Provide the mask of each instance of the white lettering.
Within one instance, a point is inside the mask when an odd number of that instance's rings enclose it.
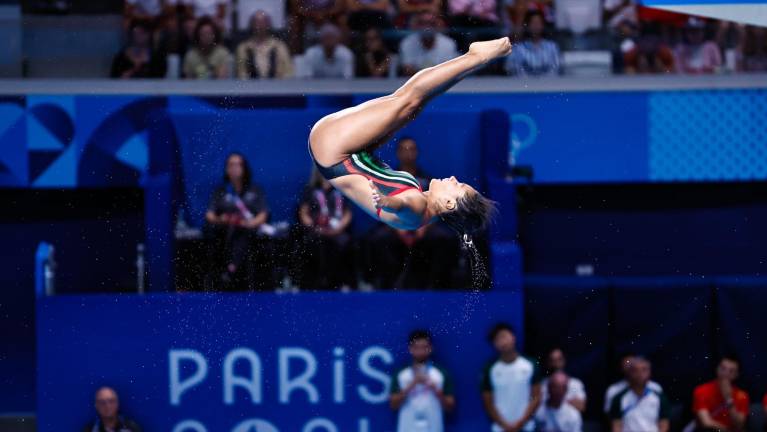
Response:
[[[224,392],[224,403],[230,405],[234,403],[234,391],[235,387],[242,387],[250,393],[250,397],[253,404],[261,403],[262,399],[262,386],[261,388],[262,374],[261,361],[257,354],[253,351],[247,348],[237,348],[228,353],[224,360],[223,382]],[[242,359],[247,361],[250,369],[249,377],[237,376],[234,373],[234,367],[237,361]]]
[[[343,403],[345,400],[345,391],[344,387],[345,379],[344,362],[343,358],[344,354],[344,349],[340,347],[336,347],[333,352],[335,357],[333,369],[334,370],[333,381],[334,382],[333,386],[334,402],[339,403]]]
[[[170,394],[171,405],[179,405],[183,393],[203,381],[207,375],[208,367],[206,359],[198,352],[194,350],[187,350],[183,349],[179,350],[171,349],[169,353]],[[189,377],[181,382],[181,374],[180,361],[187,360],[194,362],[196,366],[194,373]]]
[[[372,346],[363,351],[358,360],[358,366],[361,372],[368,377],[381,383],[382,387],[381,391],[377,393],[371,392],[365,385],[358,385],[358,393],[361,398],[367,402],[373,404],[383,403],[388,400],[389,392],[389,376],[385,373],[373,367],[370,363],[373,358],[380,358],[386,364],[390,364],[394,361],[389,351],[384,348],[377,346]]]
[[[192,430],[196,432],[208,432],[204,425],[197,421],[193,420],[186,420],[174,426],[173,432],[183,432],[187,431]]]
[[[338,432],[338,430],[334,424],[330,420],[322,418],[316,418],[308,422],[304,427],[302,431],[305,432],[311,432],[318,428],[321,428],[327,432]]]
[[[295,390],[301,389],[305,391],[311,403],[315,404],[319,402],[319,393],[317,389],[310,381],[317,371],[317,361],[311,352],[302,348],[281,348],[278,355],[279,359],[279,399],[280,403],[287,404],[290,400],[290,394]],[[292,358],[303,360],[306,366],[303,372],[294,378],[290,379],[290,361]]]

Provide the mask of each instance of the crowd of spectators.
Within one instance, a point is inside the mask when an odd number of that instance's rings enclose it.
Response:
[[[581,432],[585,430],[597,430],[600,423],[611,432],[669,432],[673,416],[670,402],[660,384],[652,381],[652,363],[644,356],[632,354],[621,357],[620,368],[623,379],[609,386],[605,394],[603,421],[595,419],[583,420],[587,402],[586,388],[580,380],[568,374],[563,351],[558,348],[548,351],[543,361],[544,367],[534,358],[525,356],[518,348],[516,330],[508,323],[499,323],[489,331],[488,340],[496,352],[480,374],[480,397],[492,425],[491,432]],[[407,363],[392,372],[389,389],[389,406],[397,415],[397,432],[442,432],[445,428],[445,417],[470,395],[456,394],[450,372],[439,361],[443,353],[437,353],[429,330],[419,329],[408,334],[407,347],[410,357]],[[713,378],[696,386],[690,396],[690,410],[686,416],[677,414],[677,429],[687,432],[702,431],[735,432],[746,430],[751,408],[748,394],[737,386],[740,365],[738,359],[725,355],[719,359]],[[96,420],[85,427],[84,432],[126,431],[137,432],[141,430],[137,424],[123,416],[119,409],[117,392],[108,387],[101,387],[95,395]],[[685,418],[691,419],[685,427],[679,421]],[[762,407],[767,410],[767,394]]]
[[[567,73],[562,59],[564,51],[597,50],[612,53],[611,69],[618,74],[699,74],[767,71],[767,34],[763,28],[677,14],[644,7],[631,0],[608,0],[575,4],[566,0],[333,0],[290,0],[279,19],[280,29],[272,25],[275,18],[262,10],[253,13],[244,29],[237,27],[234,9],[228,0],[125,0],[125,46],[113,59],[112,78],[259,79],[300,77],[307,78],[333,78],[409,76],[421,69],[450,59],[465,51],[472,41],[508,35],[514,41],[514,51],[505,63],[491,66],[483,73],[503,75],[545,76]]]

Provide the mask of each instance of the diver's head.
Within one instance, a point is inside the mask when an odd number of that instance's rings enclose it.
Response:
[[[454,176],[446,179],[433,179],[429,185],[429,194],[438,215],[444,222],[461,235],[466,234],[471,235],[485,228],[496,214],[496,203],[484,197],[470,185],[458,182]]]

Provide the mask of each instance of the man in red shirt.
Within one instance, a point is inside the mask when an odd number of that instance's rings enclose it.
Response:
[[[734,386],[733,381],[738,378],[739,368],[739,363],[737,359],[727,356],[721,359],[716,370],[716,379],[696,387],[693,394],[693,409],[699,428],[721,431],[740,431],[744,428],[749,410],[749,397],[746,392]]]

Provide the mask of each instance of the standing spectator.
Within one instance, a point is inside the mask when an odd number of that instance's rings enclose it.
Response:
[[[304,252],[308,255],[296,260],[301,269],[296,276],[300,286],[324,289],[347,289],[355,284],[356,274],[349,269],[354,267],[354,260],[351,237],[349,230],[352,219],[352,213],[346,198],[329,183],[315,168],[312,172],[310,181],[299,206],[298,218],[301,228],[299,234],[301,247],[299,252]]]
[[[331,24],[325,24],[320,31],[320,44],[312,47],[307,50],[305,54],[305,60],[307,64],[308,73],[310,78],[343,78],[348,79],[354,77],[354,56],[351,50],[340,43],[341,35],[340,30],[335,26]]]
[[[569,383],[572,379],[560,370],[550,375],[542,386],[548,396],[535,414],[536,432],[581,432],[582,428],[582,423],[581,412],[573,407],[571,404],[566,402],[566,395],[569,391]]]
[[[541,393],[538,369],[532,361],[522,356],[516,349],[516,336],[513,328],[508,323],[498,323],[490,332],[489,339],[498,353],[498,359],[489,364],[483,373],[482,386],[482,396],[485,409],[493,423],[492,432],[534,431],[535,424],[532,420],[535,413],[539,406]]]
[[[514,45],[511,55],[507,58],[506,67],[508,74],[518,76],[554,76],[559,74],[560,63],[559,56],[559,50],[556,44],[552,41],[544,38],[544,20],[541,12],[533,11],[527,14],[525,21],[525,35],[523,41]]]
[[[402,71],[405,76],[410,76],[422,69],[437,65],[458,56],[456,42],[451,38],[440,33],[443,26],[437,15],[430,13],[422,13],[413,17],[412,28],[415,32],[402,40],[399,49]]]
[[[117,393],[111,387],[103,387],[98,389],[95,395],[95,407],[98,415],[98,419],[84,427],[83,432],[142,432],[141,427],[134,421],[126,418],[120,415],[119,400]]]
[[[165,56],[158,52],[152,49],[151,36],[151,29],[150,24],[146,21],[138,20],[131,23],[130,30],[130,40],[127,46],[120,51],[113,59],[110,76],[113,78],[130,79],[135,78],[161,78],[165,75],[166,61]]]
[[[651,371],[651,365],[648,359],[640,357],[634,357],[630,362],[628,374],[628,387],[616,395],[611,401],[610,414],[613,432],[667,432],[669,428],[670,407],[666,398],[662,393],[652,390],[649,386]]]
[[[583,382],[577,378],[567,376],[566,388],[566,392],[564,400],[580,412],[585,412],[587,398]],[[559,372],[565,373],[566,359],[563,352],[560,348],[555,348],[548,353],[546,366],[550,376],[546,378],[541,382],[542,394],[542,401],[546,402],[548,398],[548,381],[553,375]]]
[[[204,17],[210,17],[217,27],[220,32],[229,34],[230,24],[228,18],[231,12],[231,0],[178,0],[180,4],[184,5],[186,15],[193,17],[199,20]]]
[[[250,166],[244,156],[238,153],[231,153],[227,158],[222,185],[215,189],[211,197],[205,217],[213,238],[213,252],[216,269],[225,288],[242,289],[251,287],[256,283],[255,273],[257,265],[261,271],[265,271],[264,262],[255,260],[263,255],[263,245],[257,243],[257,231],[267,221],[269,212],[264,194],[260,187],[252,182]]]
[[[289,21],[290,46],[293,53],[299,53],[304,51],[305,42],[309,41],[316,40],[319,30],[326,24],[336,24],[345,10],[345,0],[291,0],[288,4],[290,12]]]
[[[738,71],[745,72],[763,72],[767,71],[767,28],[756,26],[746,26],[741,37],[741,41],[737,50],[738,62]]]
[[[675,63],[678,73],[689,74],[709,74],[717,72],[722,65],[722,58],[719,48],[716,43],[710,40],[706,40],[705,29],[705,22],[698,18],[690,17],[685,27],[684,34],[684,41],[678,45],[675,51]]]
[[[497,13],[497,0],[448,0],[448,8],[451,19],[450,23],[452,27],[462,27],[466,28],[479,27],[492,27],[496,25],[499,19]]]
[[[236,51],[237,69],[237,76],[242,79],[285,78],[290,77],[293,72],[292,60],[286,44],[272,35],[272,25],[270,16],[265,11],[257,11],[251,18],[250,23],[251,37],[239,44]]]
[[[732,357],[726,356],[721,359],[717,367],[715,379],[696,387],[693,393],[693,410],[697,424],[701,428],[708,430],[716,430],[722,432],[740,431],[744,428],[749,411],[749,397],[747,393],[734,385],[734,381],[739,377],[739,361]]]
[[[629,387],[629,375],[632,362],[637,357],[633,354],[625,354],[620,360],[619,369],[624,378],[608,387],[605,393],[604,404],[604,413],[609,414],[613,398],[618,394],[622,392]],[[652,391],[658,393],[662,393],[663,391],[662,387],[657,382],[649,381],[647,387]]]
[[[183,63],[183,70],[184,74],[187,79],[225,79],[231,77],[231,66],[232,60],[230,52],[221,44],[221,35],[220,31],[211,18],[205,17],[197,22],[194,35],[194,46],[186,53]]]
[[[384,78],[388,77],[391,64],[391,57],[389,52],[385,45],[379,30],[375,28],[371,28],[364,33],[363,50],[357,59],[357,77]]]
[[[412,359],[412,364],[398,370],[392,377],[390,401],[390,405],[393,410],[399,411],[397,432],[442,432],[444,428],[444,422],[443,413],[453,411],[456,402],[453,393],[453,386],[449,374],[442,368],[432,362],[431,357],[433,346],[430,334],[424,330],[415,330],[408,336],[408,349]]]
[[[349,29],[359,32],[363,32],[372,28],[387,28],[391,27],[391,23],[390,14],[391,4],[389,0],[346,0],[347,20],[347,25]]]

